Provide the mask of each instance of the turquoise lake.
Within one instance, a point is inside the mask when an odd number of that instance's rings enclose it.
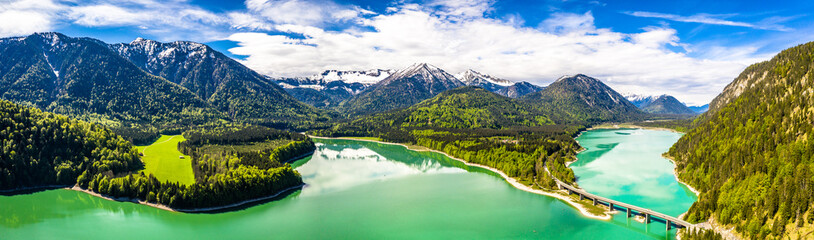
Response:
[[[110,201],[79,192],[59,189],[12,196],[0,196],[0,239],[328,239],[675,239],[675,230],[666,232],[662,223],[641,224],[620,214],[609,221],[589,219],[559,200],[515,189],[497,175],[481,168],[469,167],[437,153],[412,151],[400,146],[349,140],[317,140],[317,149],[313,156],[293,163],[308,185],[277,200],[230,212],[195,214],[170,212],[136,204]],[[681,136],[671,132],[643,130],[592,130],[582,134],[578,140],[586,149],[573,166],[582,187],[594,193],[678,216],[689,207],[696,198],[672,177],[672,164],[659,156]]]

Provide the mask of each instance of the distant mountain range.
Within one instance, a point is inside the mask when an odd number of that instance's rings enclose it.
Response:
[[[303,103],[292,97],[274,82],[203,44],[182,41],[169,43],[162,43],[150,40],[138,39],[130,43],[110,44],[91,38],[72,38],[59,33],[38,33],[31,36],[0,39],[0,87],[0,96],[5,99],[113,127],[140,126],[136,128],[170,129],[226,119],[283,128],[299,126],[313,126],[319,122],[325,122],[331,117],[326,112]]]
[[[703,113],[709,110],[709,104],[704,104],[706,105],[698,106],[688,106],[688,108],[689,108],[695,112],[701,114],[699,113]]]
[[[682,103],[672,96],[668,95],[649,96],[645,95],[630,94],[625,96],[630,102],[646,112],[656,114],[668,114],[691,115],[701,113],[706,110],[698,107],[694,110]]]
[[[465,86],[476,86],[504,96],[519,98],[546,113],[553,119],[575,121],[620,121],[641,118],[642,112],[615,91],[599,81],[584,75],[561,78],[547,87],[541,87],[525,82],[516,83],[472,70],[453,75],[437,67],[424,63],[419,63],[400,70],[337,71],[329,70],[306,78],[268,78],[203,44],[183,41],[164,43],[140,38],[128,43],[109,44],[90,38],[73,38],[57,33],[41,33],[24,37],[0,39],[0,79],[4,84],[0,89],[2,98],[79,118],[112,126],[136,126],[147,125],[162,129],[200,124],[221,119],[251,123],[280,128],[310,128],[328,123],[335,113],[313,107],[330,109],[347,116],[357,116],[409,107],[445,91]],[[676,108],[674,99],[665,99],[663,108],[667,111]]]
[[[157,76],[147,73],[127,59],[121,56],[108,45],[98,40],[89,38],[73,38],[57,33],[40,33],[22,37],[0,39],[0,88],[1,98],[28,105],[35,106],[44,110],[68,115],[82,119],[116,126],[124,124],[146,124],[161,127],[201,123],[226,116],[211,107],[208,102],[188,89]]]
[[[269,78],[274,80],[294,97],[301,101],[320,108],[335,109],[341,102],[361,93],[369,87],[385,79],[397,71],[395,70],[374,69],[365,71],[349,71],[327,70],[322,73],[308,77],[296,78]],[[543,88],[527,82],[520,82],[516,83],[503,79],[480,73],[470,69],[452,76],[466,86],[478,86],[501,95],[516,98],[526,94],[538,91]]]

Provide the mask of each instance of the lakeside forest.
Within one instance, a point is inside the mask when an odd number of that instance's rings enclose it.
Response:
[[[664,127],[687,132],[667,153],[675,159],[679,177],[702,192],[699,199],[684,218],[693,222],[714,221],[734,229],[744,237],[754,239],[779,239],[814,225],[812,176],[812,124],[814,117],[811,72],[814,59],[814,42],[781,52],[771,60],[750,66],[711,103],[709,111],[699,116],[688,114],[655,114],[644,112],[601,81],[581,74],[563,78],[536,92],[515,98],[501,96],[481,86],[465,86],[440,69],[426,64],[414,65],[346,100],[333,109],[321,109],[300,102],[271,80],[204,45],[185,42],[189,51],[209,52],[197,58],[174,59],[159,66],[140,65],[131,55],[144,49],[138,43],[110,45],[89,38],[73,38],[55,32],[28,36],[19,41],[0,41],[0,101],[0,138],[4,147],[0,162],[0,191],[47,187],[74,186],[114,198],[143,201],[182,210],[220,207],[265,197],[303,185],[302,177],[288,162],[308,155],[316,146],[306,134],[330,137],[370,137],[434,149],[466,161],[495,168],[535,189],[555,189],[553,177],[577,185],[573,171],[566,166],[581,148],[573,138],[591,126],[606,123],[633,123],[644,126]],[[162,179],[145,168],[144,152],[135,147],[153,145],[161,135],[181,135],[184,139],[165,157],[178,159],[187,155],[194,182],[187,184]],[[688,239],[720,237],[711,231],[685,234]]]

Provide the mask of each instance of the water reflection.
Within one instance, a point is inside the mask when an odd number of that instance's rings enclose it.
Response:
[[[375,150],[361,145],[341,145],[333,143],[317,142],[317,148],[308,163],[297,168],[303,177],[303,181],[309,184],[303,190],[302,196],[309,196],[338,191],[374,182],[400,178],[407,176],[421,174],[463,173],[467,170],[446,165],[429,157],[389,158],[385,155],[392,155],[395,151],[390,152],[386,147]],[[404,159],[412,160],[406,163]],[[406,152],[402,149],[398,152]]]
[[[580,160],[571,166],[578,177],[579,185],[590,192],[606,197],[675,215],[683,213],[695,200],[695,196],[688,196],[684,187],[675,180],[672,163],[661,156],[682,135],[670,132],[636,129],[625,129],[621,130],[594,130],[583,133],[578,140],[587,150],[577,155]]]

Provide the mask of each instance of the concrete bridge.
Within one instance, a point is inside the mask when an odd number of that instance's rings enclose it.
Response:
[[[586,198],[593,200],[593,205],[597,205],[599,204],[608,206],[611,210],[618,209],[625,209],[627,213],[627,217],[631,217],[633,215],[642,215],[645,219],[645,224],[651,223],[651,219],[663,221],[666,225],[667,232],[674,226],[678,228],[687,228],[690,230],[695,230],[698,226],[674,217],[648,209],[617,201],[599,196],[589,193],[582,189],[570,185],[555,178],[554,179],[559,189],[567,190],[569,194],[575,194],[579,195],[581,201]]]

